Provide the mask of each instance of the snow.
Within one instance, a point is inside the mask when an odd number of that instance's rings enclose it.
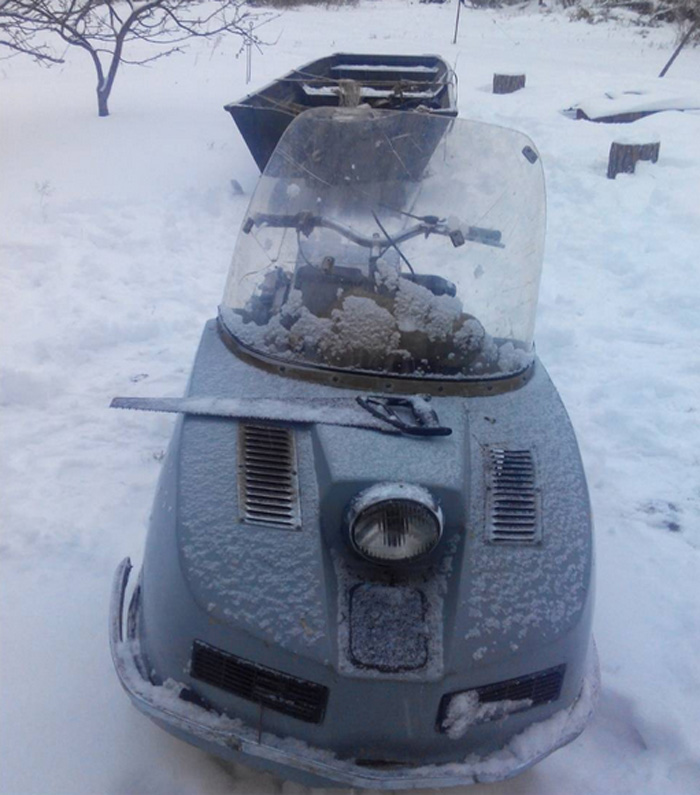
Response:
[[[117,397],[112,400],[111,407],[120,409],[226,417],[269,420],[283,424],[307,425],[316,423],[373,429],[385,433],[398,434],[397,429],[384,421],[373,417],[352,398],[296,401],[288,399],[278,400],[251,396],[245,399],[227,398],[155,398]]]
[[[375,282],[393,292],[391,299],[386,299],[388,308],[380,305],[375,296],[344,295],[342,287],[336,292],[337,307],[331,310],[330,317],[318,316],[302,305],[302,291],[291,290],[279,313],[272,315],[264,325],[259,325],[226,306],[221,307],[221,315],[228,329],[247,345],[264,353],[292,361],[382,372],[387,368],[387,361],[425,354],[421,362],[434,364],[436,372],[440,373],[440,348],[431,346],[426,342],[454,345],[448,356],[449,375],[455,378],[478,374],[486,367],[500,375],[518,372],[526,368],[534,358],[531,351],[516,349],[512,342],[501,343],[500,348],[477,319],[463,313],[461,301],[456,297],[435,294],[427,287],[399,277],[398,270],[379,260]],[[418,367],[413,374],[420,378],[423,372]],[[457,354],[464,357],[458,370]],[[418,331],[417,340],[409,335]]]
[[[511,713],[528,708],[532,705],[532,699],[505,700],[493,702],[479,703],[479,693],[475,690],[470,690],[459,694],[453,697],[449,705],[442,725],[449,737],[455,739],[462,737],[470,727],[482,722],[499,719]]]
[[[447,580],[460,539],[454,535],[446,544],[446,553],[440,564],[440,569],[426,582],[419,574],[400,588],[367,587],[366,580],[357,573],[347,559],[336,553],[332,554],[335,573],[340,585],[337,592],[341,595],[337,608],[338,660],[340,670],[355,677],[372,679],[389,675],[402,680],[440,678],[444,672],[443,624],[444,620],[444,598],[447,592]],[[360,648],[372,646],[372,658],[369,664],[361,664],[357,658],[355,637],[358,626],[354,624],[351,616],[356,594],[362,595],[363,591],[371,597],[364,602],[387,600],[390,592],[406,602],[425,599],[420,616],[415,614],[387,615],[377,619],[377,627],[366,626],[361,629]],[[377,484],[357,499],[360,507],[369,500],[381,498],[382,492],[388,497],[394,496],[395,488],[388,484]],[[420,666],[405,665],[405,659],[412,656],[411,651],[398,645],[397,638],[413,646],[413,658],[423,652],[427,659],[419,672],[412,670]],[[425,502],[424,489],[410,484],[402,484],[402,488],[410,498]],[[394,639],[383,650],[373,643],[376,633],[382,633],[386,639]]]
[[[351,631],[350,652],[358,667],[394,672],[419,669],[425,666],[428,659],[428,644],[425,620],[426,608],[422,593],[417,588],[366,583],[357,586],[353,591],[350,600],[350,620]]]
[[[649,78],[634,85],[617,90],[607,90],[602,94],[589,97],[571,106],[565,113],[581,110],[591,119],[629,113],[672,110],[700,110],[700,89],[694,81],[687,81],[687,93],[681,93],[685,87],[680,80],[675,80],[670,91],[666,80],[662,78]]]
[[[388,482],[374,484],[363,492],[353,501],[352,512],[355,517],[371,504],[394,499],[402,499],[414,501],[426,506],[435,514],[440,525],[442,524],[442,510],[436,503],[434,498],[428,490],[415,484]],[[417,410],[423,410],[428,416],[431,411],[430,403],[421,397],[413,400]]]
[[[606,180],[607,151],[620,128],[566,119],[558,112],[584,96],[635,88],[657,75],[672,51],[674,31],[569,22],[565,13],[533,6],[511,11],[463,10],[458,44],[451,45],[455,6],[369,0],[352,9],[299,8],[272,19],[262,31],[275,46],[253,53],[253,83],[247,87],[236,41],[200,43],[183,55],[119,74],[108,119],[97,119],[90,62],[79,53],[69,53],[67,66],[45,71],[22,59],[3,61],[0,82],[3,122],[0,131],[2,269],[0,273],[0,482],[2,486],[0,553],[0,790],[8,795],[120,793],[302,793],[310,790],[238,767],[228,767],[167,735],[132,709],[112,670],[106,632],[111,573],[125,554],[139,555],[172,417],[107,410],[113,394],[181,395],[203,323],[214,315],[247,199],[257,180],[257,169],[222,105],[317,57],[336,51],[438,52],[457,68],[460,115],[518,128],[532,137],[542,157],[548,187],[548,237],[536,332],[538,351],[558,386],[579,434],[596,519],[598,582],[594,627],[602,666],[602,693],[595,718],[579,739],[512,781],[469,789],[469,793],[550,795],[596,793],[697,793],[700,788],[700,531],[699,314],[700,185],[700,114],[665,112],[634,122],[635,135],[662,141],[658,164],[638,163],[636,173]],[[685,48],[663,81],[677,97],[697,94],[700,50]],[[490,94],[492,74],[518,68],[527,73],[526,89],[511,95]]]
[[[339,88],[333,87],[315,87],[307,84],[303,84],[303,88],[306,94],[310,96],[321,96],[330,97],[338,93]],[[382,90],[370,87],[363,86],[360,90],[360,97],[391,97],[394,91],[386,90]],[[436,92],[426,91],[404,91],[401,95],[409,99],[429,99],[433,97]]]
[[[459,319],[462,309],[461,303],[457,298],[444,295],[438,296],[433,294],[429,289],[407,280],[401,279],[398,284],[398,288],[396,296],[395,315],[399,331],[406,332],[423,330],[430,340],[443,340],[448,336]]]
[[[367,64],[360,63],[358,64],[344,64],[332,68],[337,69],[342,68],[343,71],[361,70],[362,71],[384,71],[396,69],[396,65],[386,64],[375,64],[371,63]],[[413,65],[409,66],[401,64],[400,68],[403,73],[433,73],[437,71],[436,67],[429,66]]]
[[[366,353],[372,358],[386,356],[386,351],[395,349],[399,342],[399,335],[395,328],[395,322],[391,313],[369,298],[358,296],[347,296],[343,301],[341,308],[332,311],[332,320],[336,334],[323,341],[327,347],[331,358],[344,356],[359,357]]]
[[[134,655],[139,653],[138,643],[116,643],[119,675],[125,687],[150,714],[156,714],[173,728],[185,730],[212,745],[228,746],[233,736],[237,745],[250,755],[286,763],[293,761],[306,770],[328,775],[331,770],[336,780],[352,782],[382,779],[387,790],[387,777],[357,764],[354,759],[340,759],[329,752],[292,738],[284,738],[265,732],[258,732],[252,727],[179,699],[181,685],[168,679],[162,686],[152,686],[140,676]],[[473,755],[460,762],[437,765],[426,765],[386,772],[394,792],[399,791],[402,781],[415,792],[414,781],[444,781],[449,787],[457,780],[468,782],[488,782],[515,775],[525,766],[532,764],[553,750],[575,739],[586,725],[599,698],[600,680],[597,654],[593,645],[587,657],[585,675],[580,695],[571,706],[557,712],[547,719],[533,724],[510,740],[502,749],[484,757]],[[281,792],[317,791],[286,782],[279,788]],[[354,794],[359,789],[355,787],[349,791]]]

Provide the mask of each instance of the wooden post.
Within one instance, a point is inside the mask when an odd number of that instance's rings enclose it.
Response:
[[[523,74],[494,74],[493,79],[493,94],[503,94],[512,93],[525,87],[526,76]]]
[[[457,8],[455,25],[454,32],[453,40],[452,44],[456,44],[458,33],[462,0],[457,0]]]
[[[675,60],[685,45],[697,28],[699,23],[695,22],[682,39],[670,58],[659,75],[660,78],[665,76],[668,70]]]
[[[357,107],[361,101],[361,86],[360,82],[350,79],[340,79],[336,90],[339,96],[339,107]]]
[[[246,85],[250,82],[252,74],[252,54],[253,32],[253,22],[252,19],[249,23],[249,30],[245,41],[246,55]]]
[[[614,179],[618,173],[634,173],[636,164],[639,160],[648,161],[654,163],[658,161],[660,146],[660,142],[653,142],[645,144],[638,144],[617,142],[613,142],[610,149],[607,176],[610,179]]]

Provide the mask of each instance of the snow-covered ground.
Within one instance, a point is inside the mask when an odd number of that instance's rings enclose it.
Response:
[[[126,553],[139,560],[158,469],[173,423],[167,416],[109,411],[108,402],[116,394],[181,395],[203,322],[215,312],[247,198],[231,189],[235,179],[249,195],[259,175],[223,105],[300,64],[332,51],[435,52],[457,65],[460,115],[519,128],[534,139],[542,154],[548,185],[548,239],[536,337],[540,356],[558,384],[580,438],[596,517],[598,578],[595,630],[602,666],[603,692],[596,718],[578,740],[513,781],[470,789],[469,793],[696,793],[700,791],[700,157],[700,114],[667,112],[623,128],[571,121],[557,112],[594,93],[651,85],[673,48],[673,31],[578,23],[536,7],[510,12],[463,10],[459,43],[451,45],[455,7],[379,0],[344,10],[302,8],[274,19],[263,31],[276,45],[253,57],[253,81],[248,88],[236,41],[200,45],[145,70],[125,70],[118,78],[108,119],[97,119],[90,62],[79,53],[50,71],[18,58],[0,65],[0,218],[0,346],[0,791],[8,795],[101,793],[301,793],[309,790],[240,768],[232,769],[163,733],[131,707],[112,670],[105,631],[112,571]],[[661,139],[659,163],[640,164],[634,176],[605,177],[609,143],[621,133]],[[700,49],[683,51],[663,83],[683,97],[700,91]],[[507,97],[490,94],[491,74],[513,69],[527,72],[527,89]]]

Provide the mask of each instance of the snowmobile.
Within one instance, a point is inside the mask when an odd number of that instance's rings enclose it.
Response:
[[[591,631],[594,569],[591,508],[578,446],[566,411],[532,345],[544,240],[544,183],[539,155],[529,138],[511,129],[428,113],[385,110],[362,106],[307,109],[288,125],[262,174],[243,221],[217,318],[206,323],[184,398],[115,398],[116,407],[179,413],[160,477],[140,574],[132,583],[127,558],[115,574],[110,621],[111,650],[118,677],[137,708],[171,733],[214,754],[311,785],[397,789],[445,787],[503,779],[517,774],[578,736],[591,715],[600,681]]]

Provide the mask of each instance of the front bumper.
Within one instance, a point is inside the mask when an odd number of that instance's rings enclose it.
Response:
[[[313,747],[292,738],[283,738],[257,730],[243,721],[223,716],[181,698],[184,686],[170,680],[156,686],[147,679],[136,635],[139,591],[132,599],[124,638],[124,603],[132,565],[126,557],[115,572],[110,609],[110,645],[113,662],[121,683],[136,707],[169,732],[218,756],[245,763],[312,786],[337,786],[389,790],[459,786],[481,782],[494,782],[515,776],[574,739],[583,731],[594,709],[600,686],[600,678],[595,644],[591,644],[581,693],[573,704],[544,721],[532,725],[511,740],[506,747],[486,757],[472,755],[444,765],[369,767],[348,759],[340,759],[331,752]]]

